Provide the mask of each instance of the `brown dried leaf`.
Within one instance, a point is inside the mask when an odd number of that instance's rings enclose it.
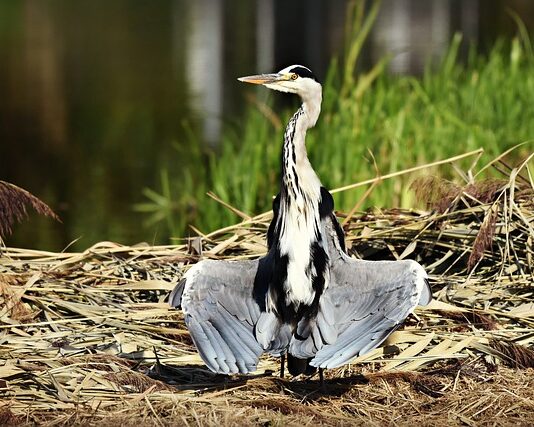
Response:
[[[499,353],[505,356],[501,359],[509,366],[516,368],[526,369],[529,368],[534,368],[534,351],[524,346],[516,344],[510,341],[506,341],[494,339],[490,341],[490,346]]]
[[[21,301],[21,297],[14,288],[15,286],[19,285],[19,283],[16,276],[0,274],[0,318],[7,317],[15,321],[24,322],[31,320],[35,317],[36,313],[30,309]]]

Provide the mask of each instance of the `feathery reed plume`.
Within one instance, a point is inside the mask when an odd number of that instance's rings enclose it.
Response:
[[[422,176],[414,180],[410,187],[415,193],[417,200],[425,202],[429,208],[440,213],[453,210],[458,201],[459,196],[466,194],[484,204],[493,202],[494,201],[509,182],[505,180],[495,179],[490,179],[469,184],[463,187],[445,179],[434,176]]]
[[[4,237],[12,232],[12,228],[15,222],[19,222],[28,217],[27,208],[28,204],[38,213],[52,218],[60,222],[59,218],[47,204],[29,192],[13,184],[0,180],[0,238]]]
[[[486,250],[491,248],[495,231],[495,228],[498,216],[497,210],[490,208],[488,213],[486,215],[473,244],[472,250],[467,263],[468,272],[469,270],[470,272],[483,257]]]
[[[422,176],[415,179],[409,187],[414,191],[417,200],[426,203],[428,207],[440,213],[444,213],[452,204],[461,192],[461,188],[453,182],[434,176]]]

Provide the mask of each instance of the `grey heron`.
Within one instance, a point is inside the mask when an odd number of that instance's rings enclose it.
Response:
[[[290,374],[304,373],[309,368],[335,368],[347,363],[356,356],[364,354],[377,347],[399,326],[418,304],[427,304],[432,299],[425,269],[414,260],[384,261],[369,261],[353,259],[346,254],[343,231],[334,214],[333,197],[322,185],[307,156],[305,138],[307,130],[315,125],[321,110],[322,88],[310,70],[302,65],[292,65],[277,73],[242,77],[240,81],[260,85],[279,91],[297,94],[303,103],[290,120],[284,134],[281,164],[280,192],[273,202],[273,218],[267,234],[268,253],[259,259],[239,261],[203,260],[192,266],[168,298],[171,306],[182,307],[185,321],[198,352],[210,371],[223,374],[248,373],[255,371],[261,355],[266,352],[282,358],[282,373],[286,354]]]

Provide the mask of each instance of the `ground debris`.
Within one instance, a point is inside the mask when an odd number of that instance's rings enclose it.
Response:
[[[271,217],[271,212],[177,245],[159,246],[138,245],[130,247],[104,241],[80,253],[55,253],[15,248],[0,248],[0,424],[84,425],[88,424],[153,425],[305,425],[310,424],[333,425],[486,425],[503,424],[532,425],[534,421],[534,303],[534,189],[516,168],[506,180],[464,187],[445,186],[449,205],[429,212],[397,209],[351,214],[345,226],[351,255],[367,259],[391,259],[412,258],[422,263],[428,271],[435,299],[430,306],[417,309],[414,316],[388,338],[384,346],[354,360],[352,364],[326,372],[326,393],[320,390],[318,377],[278,379],[279,360],[263,357],[256,376],[224,377],[212,374],[203,365],[189,337],[180,311],[169,308],[166,299],[187,269],[201,257],[224,259],[251,259],[266,253],[265,236]]]

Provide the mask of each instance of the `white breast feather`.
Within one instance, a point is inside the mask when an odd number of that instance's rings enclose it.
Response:
[[[289,301],[298,306],[301,303],[310,305],[314,297],[314,292],[312,288],[311,279],[306,273],[310,262],[310,246],[316,233],[312,215],[305,216],[300,213],[296,207],[291,207],[285,216],[285,222],[280,241],[280,253],[288,256],[287,278],[284,284],[284,289],[287,294]]]
[[[315,296],[311,280],[316,276],[311,258],[311,245],[320,238],[324,250],[328,249],[320,224],[319,204],[321,196],[321,184],[307,157],[305,142],[306,131],[315,124],[320,111],[321,97],[321,86],[314,82],[305,92],[302,106],[294,115],[289,122],[284,135],[283,178],[286,189],[287,202],[281,204],[281,221],[278,225],[280,254],[288,256],[287,275],[286,280],[283,285],[287,303],[297,307],[301,304],[311,305]],[[325,287],[328,286],[328,268],[325,273]],[[268,300],[268,305],[274,307],[273,302]]]
[[[285,222],[281,226],[281,232],[279,245],[281,254],[288,256],[287,278],[284,287],[288,300],[296,306],[302,303],[308,305],[312,303],[315,295],[312,285],[312,279],[316,273],[313,269],[306,274],[311,261],[310,256],[311,244],[316,241],[320,232],[317,228],[317,224],[320,224],[320,217],[318,207],[318,202],[321,196],[321,185],[320,181],[308,160],[304,152],[297,152],[297,162],[295,166],[300,187],[302,193],[297,193],[295,198],[293,194],[287,194],[291,199],[288,207],[283,216]],[[305,150],[303,141],[294,140],[297,150]],[[290,162],[287,173],[292,176],[292,162]],[[298,123],[291,123],[297,126],[296,135],[301,135]]]

